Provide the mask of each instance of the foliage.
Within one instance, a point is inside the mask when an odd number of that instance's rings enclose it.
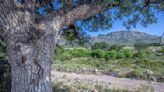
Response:
[[[120,51],[121,52],[117,52],[117,54],[116,59],[119,59],[126,58],[126,57],[125,53]]]
[[[92,49],[100,49],[105,50],[109,49],[109,44],[108,44],[104,42],[96,42],[98,43],[94,43],[94,46],[93,44]]]
[[[138,43],[134,45],[135,49],[139,50],[143,49],[147,49],[150,45],[151,44],[143,43]]]
[[[67,42],[66,43],[68,44],[81,46],[86,47],[84,46],[88,47],[86,45],[90,44],[89,40],[90,38],[91,37],[87,34],[85,33],[87,32],[81,32],[79,31],[79,27],[76,26],[76,25],[72,25],[64,29],[63,30],[61,36],[62,38],[66,39]]]
[[[5,42],[3,38],[0,36],[0,60],[6,60],[7,58],[7,47]]]
[[[92,58],[93,57],[100,58],[104,58],[105,54],[105,51],[100,49],[95,49],[97,50],[93,50],[91,53]]]
[[[163,45],[159,51],[160,53],[164,53],[164,47]]]
[[[64,46],[57,45],[55,49],[55,53],[54,51],[55,55],[54,58],[56,59],[59,58],[57,59],[61,58],[64,52],[65,51]]]
[[[134,55],[132,50],[124,50],[123,52],[126,57],[128,58],[132,58],[133,56]]]
[[[119,51],[124,47],[120,45],[112,45],[110,48],[110,50],[114,50]]]
[[[10,79],[11,75],[10,74],[10,70],[7,60],[7,47],[4,39],[0,36],[0,82],[1,80],[0,85],[0,92],[2,91],[3,92],[9,92],[10,90]]]
[[[92,51],[85,49],[87,48],[70,48],[64,49],[63,47],[65,46],[58,46],[55,50],[54,60],[55,58],[56,60],[59,59],[70,59],[76,57],[89,57],[91,52]]]
[[[114,50],[107,52],[107,54],[105,56],[106,60],[111,59],[115,59],[117,56],[117,51],[115,50]]]
[[[111,10],[109,10],[105,12],[95,15],[97,16],[92,17],[87,20],[83,21],[84,27],[88,30],[94,31],[98,31],[100,29],[107,29],[111,28],[114,21],[118,19],[119,21],[119,19],[123,21],[123,25],[129,29],[133,27],[134,28],[140,23],[141,25],[145,27],[149,24],[155,23],[156,22],[155,11],[153,10],[164,10],[164,8],[160,6],[164,6],[163,2],[160,0],[158,0],[159,7],[155,7],[157,6],[153,3],[153,4],[152,8],[150,8],[150,4],[152,4],[152,3],[146,1],[132,0],[131,1],[125,0],[105,0],[109,2],[109,4],[116,4],[116,7],[114,8],[113,9],[111,5]],[[119,5],[117,7],[117,4],[121,4]]]
[[[68,87],[64,86],[62,82],[58,82],[54,84],[53,87],[53,91],[56,92],[71,92],[72,89]]]
[[[132,58],[134,54],[131,50],[127,50],[119,51],[114,50],[107,52],[107,53],[105,57],[107,60],[110,59],[117,59],[128,58]]]
[[[0,59],[0,92],[10,92],[11,84],[10,86],[11,82],[11,76],[9,64],[7,63],[8,62]]]
[[[73,49],[71,53],[74,57],[87,57],[89,54],[88,50],[84,48],[75,48],[77,49]]]
[[[143,58],[147,55],[146,54],[145,50],[138,50],[138,51],[135,55],[136,57]]]
[[[148,1],[150,0],[146,1],[132,0],[131,1],[125,0],[54,0],[56,1],[48,0],[37,0],[36,4],[37,8],[37,13],[46,14],[58,15],[62,15],[67,13],[73,9],[76,8],[81,5],[86,4],[90,5],[91,4],[99,4],[97,5],[105,4],[109,4],[109,8],[105,10],[107,11],[101,12],[91,17],[86,19],[87,20],[79,21],[82,23],[78,24],[81,26],[75,25],[80,28],[77,30],[80,30],[84,32],[86,29],[92,31],[97,31],[111,28],[114,21],[117,20],[121,20],[123,21],[123,25],[129,29],[132,27],[136,28],[137,24],[141,23],[141,25],[145,27],[149,24],[155,23],[158,21],[156,21],[157,19],[155,15],[156,11],[163,11],[164,9],[162,0],[157,0],[157,2],[155,3]],[[71,31],[73,35],[72,36],[78,32],[76,31]],[[42,10],[42,12],[39,12],[39,10]],[[25,0],[21,0],[23,1]]]
[[[154,88],[152,86],[146,85],[141,84],[140,86],[142,87],[139,88],[139,92],[154,92]]]
[[[56,53],[54,57],[56,58],[54,59],[69,59],[77,57],[90,57],[103,58],[107,60],[112,59],[117,59],[132,58],[143,58],[147,56],[148,57],[152,55],[154,54],[152,53],[156,54],[150,50],[152,49],[140,50],[121,49],[118,51],[114,49],[110,51],[108,51],[101,49],[97,49],[91,50],[84,48],[68,48],[66,49],[57,47],[55,51]]]
[[[156,52],[154,52],[149,49],[141,50],[124,49],[118,50],[120,51],[114,50],[108,51],[100,49],[91,50],[83,48],[72,48],[68,49],[65,49],[64,53],[62,55],[63,60],[57,59],[55,62],[57,70],[73,72],[81,73],[79,72],[91,73],[95,73],[94,70],[97,69],[101,71],[101,73],[106,74],[108,74],[119,77],[126,77],[131,78],[144,79],[149,80],[150,78],[148,77],[154,77],[158,80],[156,81],[163,81],[162,75],[164,74],[163,67],[164,63],[163,61],[164,57],[161,55],[157,55]],[[144,72],[148,70],[150,70],[154,72],[154,76],[150,76]]]
[[[72,55],[72,50],[68,49],[65,49],[65,50],[61,59],[66,59],[68,60],[74,57]]]
[[[164,61],[162,60],[158,60],[158,58],[153,59],[153,60],[150,58],[144,59],[146,58],[141,59],[137,58],[129,58],[121,59],[105,60],[98,58],[92,58],[88,57],[86,58],[74,58],[70,60],[65,60],[59,61],[61,60],[56,61],[55,60],[56,64],[54,64],[54,68],[61,71],[70,72],[82,73],[91,74],[96,74],[98,73],[94,72],[96,70],[101,73],[111,75],[117,77],[125,77],[130,78],[143,79],[148,80],[151,78],[149,77],[153,77],[158,81],[164,81],[164,80],[162,77],[164,73],[163,66],[164,68]],[[146,72],[148,70],[153,72],[153,75],[150,76],[150,74]]]

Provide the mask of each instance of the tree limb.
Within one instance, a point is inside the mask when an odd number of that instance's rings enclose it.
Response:
[[[119,5],[117,4],[110,4],[106,3],[108,4],[102,3],[104,4],[87,4],[81,5],[78,7],[69,12],[63,16],[62,23],[64,25],[68,25],[73,24],[76,20],[81,19],[79,20],[83,20],[95,15],[100,12],[104,11],[110,8],[111,7],[115,7]]]

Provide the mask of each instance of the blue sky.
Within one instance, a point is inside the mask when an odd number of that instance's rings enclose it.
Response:
[[[145,27],[147,28],[140,26],[142,25],[138,25],[134,30],[134,28],[130,30],[135,31],[143,32],[153,35],[158,35],[158,36],[162,35],[162,34],[164,31],[164,12],[160,13],[157,13],[156,15],[157,19],[157,23],[149,25],[147,26],[149,27]],[[122,27],[122,22],[120,19],[119,21],[115,21],[113,24],[113,27],[109,30],[102,31],[96,32],[86,32],[90,35],[93,36],[97,36],[99,34],[106,34],[112,32],[121,31],[122,30],[126,30],[126,29],[123,25]]]

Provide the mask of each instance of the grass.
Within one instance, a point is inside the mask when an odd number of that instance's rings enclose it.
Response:
[[[67,85],[69,84],[65,81],[63,83],[63,79],[62,81],[59,81],[55,82],[53,88],[54,92],[154,92],[154,88],[152,86],[146,85],[141,84],[143,85],[141,85],[137,88],[133,90],[129,91],[127,87],[126,86],[124,87],[119,87],[112,85],[111,84],[111,88],[107,87],[106,87],[100,83],[93,83],[78,81],[78,82],[76,81],[75,83]]]
[[[138,92],[154,92],[154,88],[148,85],[140,85],[140,89],[139,87]]]
[[[150,49],[142,49],[136,50],[138,49],[126,50],[127,49],[117,50],[113,49],[109,51],[100,49],[90,50],[84,48],[80,48],[66,49],[63,48],[61,52],[60,50],[62,49],[57,49],[58,53],[56,54],[56,58],[54,55],[54,66],[53,64],[54,69],[58,70],[59,71],[71,72],[93,74],[97,74],[96,70],[97,71],[98,69],[98,74],[106,74],[111,75],[117,77],[122,77],[139,79],[150,80],[156,80],[162,82],[164,82],[164,68],[163,70],[164,64],[164,55],[163,55],[157,51],[154,51]]]
[[[137,58],[133,59],[134,58],[122,59],[118,59],[108,60],[96,58],[84,57],[82,58],[74,58],[70,60],[56,60],[54,64],[53,65],[54,69],[61,71],[69,72],[84,73],[92,73],[96,74],[95,73],[96,68],[97,70],[101,71],[102,74],[106,74],[115,76],[116,77],[123,77],[132,78],[148,80],[152,77],[157,79],[157,81],[164,81],[161,77],[164,75],[164,68],[163,70],[164,64],[164,59],[162,60],[144,59]],[[152,71],[153,73],[154,74],[150,74],[146,71]]]

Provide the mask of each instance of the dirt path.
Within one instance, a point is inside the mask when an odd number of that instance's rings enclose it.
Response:
[[[141,84],[145,85],[149,85],[153,87],[154,88],[154,92],[164,92],[164,83],[152,82],[141,80],[134,80],[126,78],[118,78],[106,75],[87,75],[83,74],[69,73],[62,72],[56,71],[52,71],[52,80],[53,80],[58,77],[58,78],[62,78],[63,76],[67,76],[67,78],[74,79],[90,80],[105,82],[107,82],[113,85],[121,86],[125,86],[130,90],[132,90],[138,88]]]

